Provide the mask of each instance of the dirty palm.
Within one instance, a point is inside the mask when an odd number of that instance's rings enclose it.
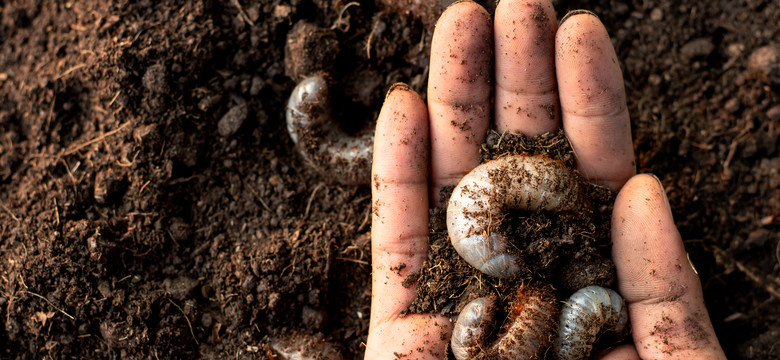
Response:
[[[587,189],[596,185],[618,192],[611,234],[618,290],[625,291],[626,281],[636,276],[625,261],[626,233],[618,233],[614,218],[632,212],[624,204],[649,191],[664,194],[652,176],[634,176],[635,165],[622,76],[610,40],[599,20],[588,11],[568,14],[559,28],[550,2],[502,1],[497,5],[495,24],[481,6],[468,2],[457,3],[445,10],[434,31],[426,105],[408,86],[396,85],[389,92],[376,126],[372,170],[373,218],[372,241],[372,307],[366,358],[443,358],[451,351],[455,358],[588,358],[597,339],[612,339],[597,345],[610,346],[627,334],[631,326],[637,347],[626,345],[613,349],[610,356],[652,356],[660,353],[723,356],[702,303],[668,303],[664,316],[695,322],[702,333],[674,349],[652,346],[658,337],[648,332],[645,318],[629,325],[632,302],[647,294],[628,293],[627,302],[616,291],[600,285],[615,285],[612,281],[570,289],[526,264],[523,240],[506,236],[507,220],[542,213],[553,221],[572,213],[594,213]],[[451,244],[479,281],[480,292],[471,287],[458,294],[437,294],[460,299],[451,307],[423,312],[408,311],[427,285],[421,278],[436,262],[429,254],[429,208],[446,208],[446,229]],[[575,167],[543,154],[509,154],[483,163],[486,134],[491,122],[502,140],[505,132],[530,137],[564,130],[576,160]],[[689,266],[680,275],[693,291],[679,296],[702,297],[699,283]],[[704,315],[694,319],[685,315],[691,306]],[[609,235],[601,247],[609,249]]]

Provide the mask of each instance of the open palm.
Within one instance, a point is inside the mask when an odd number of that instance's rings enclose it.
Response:
[[[612,356],[621,357],[658,357],[662,355],[723,357],[704,308],[699,280],[685,259],[685,252],[658,182],[648,175],[633,177],[635,168],[629,118],[621,72],[607,32],[597,18],[588,13],[569,14],[559,28],[550,0],[502,0],[497,6],[494,25],[485,9],[473,2],[456,2],[441,15],[433,36],[427,106],[410,88],[400,84],[390,89],[377,122],[372,175],[373,209],[372,248],[372,309],[366,359],[444,358],[452,327],[450,319],[436,314],[401,314],[413,301],[416,289],[402,282],[408,275],[420,270],[428,256],[428,208],[439,203],[439,189],[456,183],[479,163],[479,150],[492,120],[497,131],[519,131],[530,136],[564,129],[577,156],[577,169],[591,181],[620,192],[613,215],[613,252],[618,274],[619,291],[626,298],[633,323],[634,342],[651,346],[624,347],[612,352]],[[676,332],[672,349],[652,330],[655,319],[672,318],[671,331],[693,321],[701,331],[696,338],[686,337],[683,328]],[[691,321],[692,312],[700,315]]]

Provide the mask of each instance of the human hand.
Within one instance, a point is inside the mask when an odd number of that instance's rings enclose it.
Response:
[[[623,80],[612,45],[604,27],[596,17],[586,13],[567,16],[559,29],[550,1],[502,0],[497,6],[494,25],[486,11],[474,2],[453,3],[441,16],[433,36],[427,108],[419,96],[403,84],[394,86],[389,92],[377,122],[372,176],[373,208],[372,249],[372,308],[365,358],[444,358],[452,327],[449,318],[435,314],[401,314],[412,302],[416,293],[415,285],[406,287],[401,283],[410,274],[420,270],[428,256],[428,204],[439,205],[439,189],[454,184],[479,163],[479,152],[493,112],[497,131],[519,131],[531,136],[564,128],[577,156],[577,169],[591,181],[620,191],[614,206],[612,231],[613,255],[617,270],[618,289],[628,304],[635,345],[621,346],[603,355],[607,358],[724,358],[704,307],[700,283],[687,258],[660,182],[648,175],[633,176],[635,166]],[[491,90],[495,95],[494,108],[490,109]]]

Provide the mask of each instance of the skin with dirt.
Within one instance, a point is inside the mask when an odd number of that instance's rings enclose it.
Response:
[[[291,33],[300,21],[325,29],[326,39],[310,50],[328,59],[335,114],[346,130],[358,130],[377,116],[387,88],[400,80],[424,94],[435,9],[421,18],[382,2],[300,1],[72,1],[9,0],[0,5],[0,342],[1,358],[272,358],[278,337],[302,334],[331,344],[347,358],[361,359],[370,316],[370,188],[330,184],[306,164],[285,131],[284,104],[298,79],[285,70],[303,63],[284,54]],[[611,34],[624,73],[639,172],[653,172],[662,179],[691,260],[697,267],[715,329],[729,358],[776,358],[779,313],[780,155],[780,98],[772,54],[779,31],[780,5],[771,1],[716,2],[632,1],[560,1],[555,4],[559,17],[569,9],[586,8],[597,12]],[[657,334],[668,332],[669,324],[659,320]],[[489,12],[496,6],[484,1]]]

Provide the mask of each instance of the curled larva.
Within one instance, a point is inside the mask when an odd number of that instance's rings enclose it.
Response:
[[[269,338],[269,346],[274,356],[271,358],[282,360],[342,360],[343,357],[339,350],[333,344],[326,342],[321,334],[312,335],[293,332],[276,337]]]
[[[564,304],[561,314],[558,330],[558,338],[554,346],[557,359],[562,360],[585,359],[589,357],[594,343],[601,334],[611,332],[619,336],[624,335],[629,320],[625,302],[619,294],[613,290],[597,286],[589,286],[575,292]]]
[[[451,348],[456,359],[486,358],[491,359],[541,359],[552,341],[554,335],[558,310],[555,297],[547,287],[537,287],[525,285],[518,288],[515,299],[511,303],[507,321],[495,339],[489,339],[496,309],[495,300],[488,297],[478,298],[466,305],[459,315],[453,330],[451,341]]]
[[[502,278],[512,277],[519,272],[520,267],[515,256],[507,251],[511,245],[504,235],[494,231],[507,210],[543,211],[562,212],[574,211],[586,207],[587,198],[583,184],[579,174],[569,169],[563,164],[555,160],[542,156],[525,156],[517,155],[505,157],[479,165],[464,177],[454,189],[447,206],[447,226],[450,239],[455,249],[464,260],[487,275]]]
[[[373,133],[366,132],[359,136],[351,136],[344,132],[332,117],[331,104],[327,83],[322,76],[314,76],[302,80],[294,89],[288,101],[286,111],[287,129],[293,141],[300,149],[303,156],[310,165],[323,175],[333,182],[345,184],[368,184],[370,181],[371,163],[373,147]]]

